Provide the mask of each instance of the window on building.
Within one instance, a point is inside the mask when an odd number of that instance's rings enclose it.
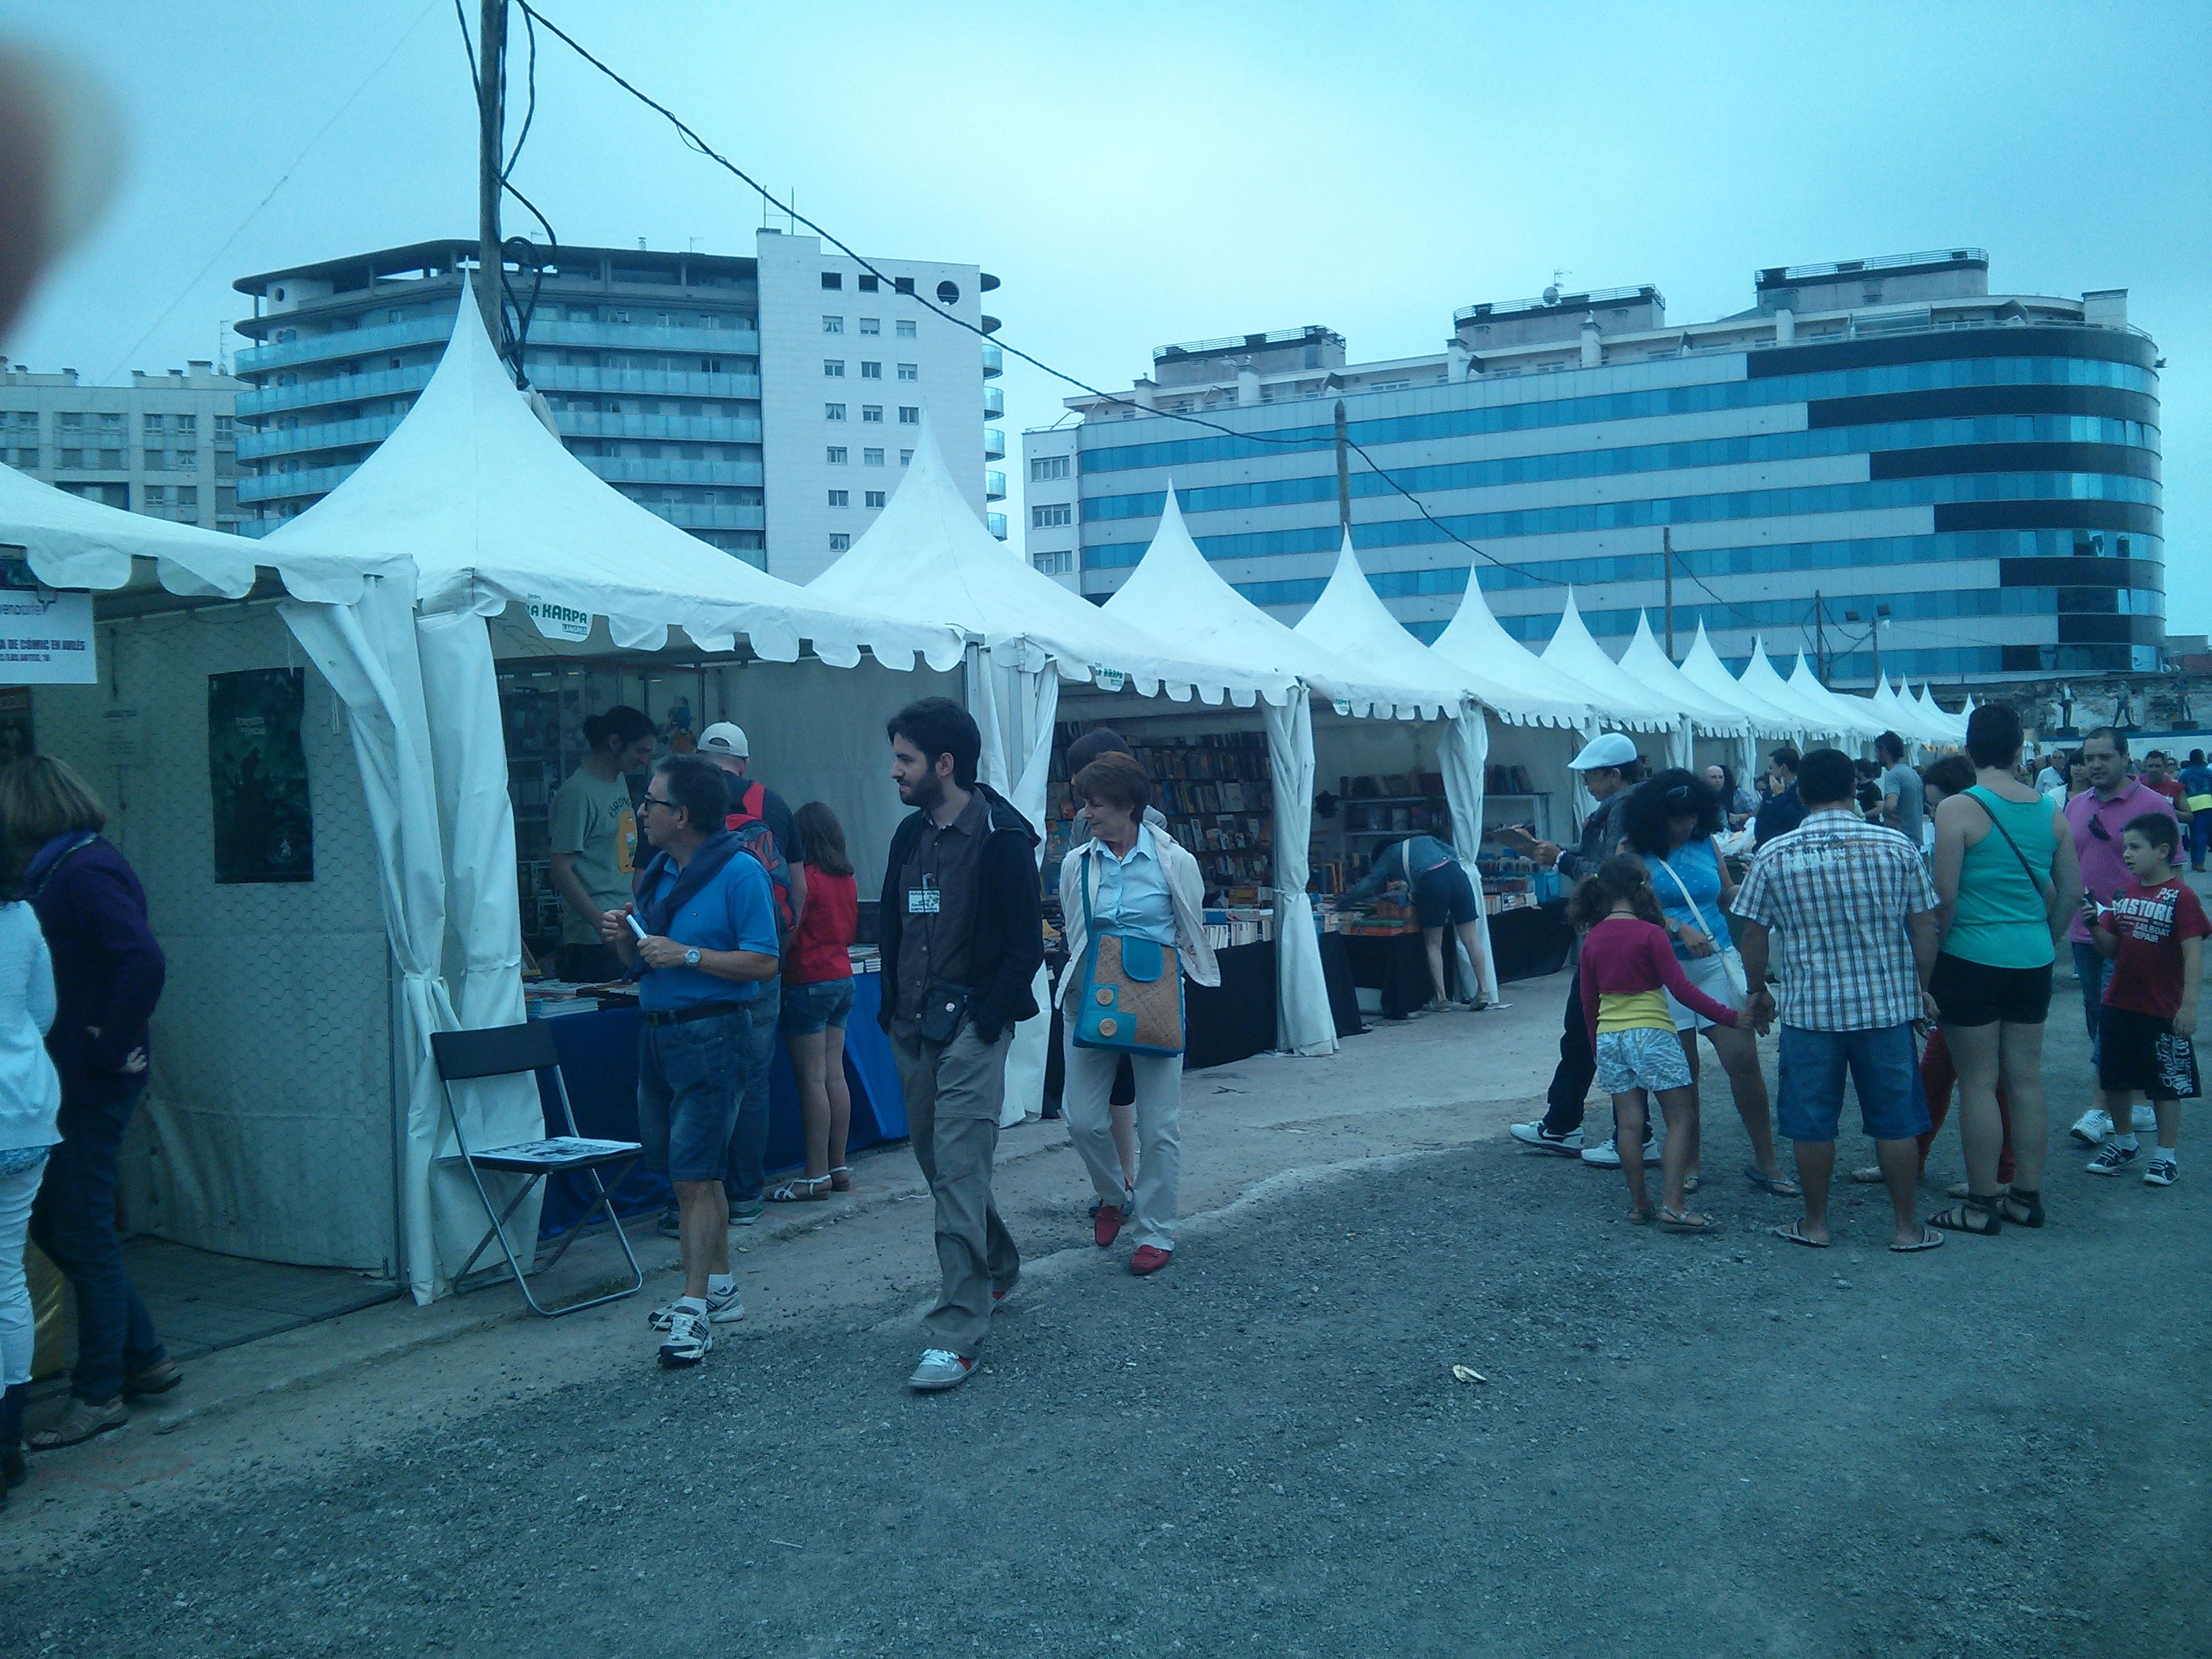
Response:
[[[921,411],[919,406],[900,406],[898,414],[899,424],[918,424],[921,417]]]
[[[1072,524],[1072,505],[1066,503],[1035,505],[1030,508],[1031,527],[1038,529],[1066,526]]]
[[[910,465],[915,451],[908,449],[901,449],[900,453],[901,457],[900,465],[903,467]]]
[[[165,510],[168,504],[169,490],[166,485],[147,485],[141,488],[141,511],[149,513],[160,513]]]
[[[1073,568],[1073,554],[1070,549],[1040,552],[1033,556],[1033,566],[1041,573],[1049,574],[1070,574]]]
[[[859,319],[858,331],[864,336],[880,335],[880,319],[863,317]]]
[[[198,490],[197,486],[180,485],[174,488],[174,501],[179,509],[197,514],[198,507]]]
[[[143,430],[149,434],[165,433],[167,428],[167,418],[164,414],[149,413],[142,416]]]
[[[38,411],[28,410],[15,410],[10,417],[14,424],[20,428],[27,428],[35,430],[40,422]]]
[[[99,465],[101,470],[112,471],[125,470],[126,465],[125,453],[122,449],[103,449],[98,452],[100,459]]]
[[[911,338],[916,336],[916,325],[913,319],[898,319],[896,323],[896,333],[897,337]]]
[[[880,467],[884,465],[884,449],[877,447],[863,449],[863,465]]]
[[[1042,482],[1068,478],[1070,475],[1070,458],[1066,456],[1035,458],[1030,461],[1030,476],[1031,482]]]
[[[845,362],[841,360],[823,360],[823,372],[826,377],[843,378],[845,374]]]
[[[404,321],[405,314],[404,309],[394,308],[387,311],[386,319],[388,324],[398,324]]]
[[[35,447],[18,447],[10,452],[0,450],[0,457],[5,457],[9,464],[20,470],[28,471],[34,470],[39,466],[40,451]]]
[[[856,279],[856,285],[860,291],[872,293],[879,291],[879,280],[874,274],[861,274]]]
[[[63,470],[83,470],[85,466],[85,451],[76,448],[64,448],[58,451],[57,466]]]
[[[179,414],[172,417],[173,429],[179,434],[194,434],[197,431],[197,418],[195,414]]]
[[[827,492],[828,506],[834,508],[841,508],[848,507],[849,503],[849,491],[842,489],[831,489]]]
[[[911,295],[914,292],[914,279],[910,277],[896,277],[894,281],[895,290],[899,294]],[[910,324],[902,326],[911,327]]]
[[[961,291],[957,285],[948,280],[940,282],[936,288],[937,299],[940,304],[950,306],[957,304],[961,296]]]
[[[846,419],[846,405],[842,403],[824,403],[824,420],[842,422]]]
[[[143,470],[152,471],[167,470],[167,453],[161,449],[147,449],[143,452]]]
[[[100,426],[104,431],[120,433],[125,426],[125,417],[122,412],[100,414],[98,418]]]
[[[878,380],[882,378],[882,362],[863,361],[860,364],[860,377]]]
[[[66,411],[59,414],[58,417],[58,425],[64,430],[80,428],[85,424],[82,412]]]
[[[864,504],[866,508],[879,509],[884,507],[886,501],[886,492],[879,490],[864,491]]]
[[[862,405],[862,419],[864,422],[881,423],[884,417],[883,405]]]
[[[820,276],[820,286],[824,290],[842,290],[842,276],[841,273],[831,271],[823,271]]]
[[[851,538],[848,533],[832,533],[828,538],[829,550],[833,552],[842,552],[849,550]]]
[[[823,331],[826,334],[834,335],[841,335],[844,332],[842,316],[824,315],[822,319]]]
[[[826,447],[826,461],[828,465],[841,465],[848,464],[848,450],[845,446],[831,446]]]

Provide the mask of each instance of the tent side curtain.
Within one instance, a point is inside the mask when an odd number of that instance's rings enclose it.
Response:
[[[1285,708],[1267,704],[1262,710],[1267,732],[1275,815],[1274,879],[1278,995],[1278,1040],[1280,1047],[1304,1055],[1333,1054],[1339,1046],[1306,886],[1310,873],[1308,852],[1316,772],[1310,702],[1302,692]]]

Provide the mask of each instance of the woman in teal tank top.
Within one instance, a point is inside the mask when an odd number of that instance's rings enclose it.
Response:
[[[1968,1175],[1966,1200],[1927,1219],[1936,1227],[1980,1236],[1994,1235],[2005,1223],[2039,1228],[2045,1218],[2039,1188],[2047,1148],[2048,1109],[2041,1073],[2041,1051],[2058,934],[2069,927],[2080,895],[2080,873],[2069,830],[2057,809],[2013,775],[2023,743],[2020,716],[2008,705],[1990,704],[1970,717],[1966,748],[1978,773],[1976,786],[1945,799],[1938,808],[1932,876],[1946,926],[1929,986],[1959,1076],[1960,1126]],[[2009,1190],[2000,1189],[1996,1174],[2004,1132],[1996,1099],[2000,1084],[2009,1103],[2014,1170]]]

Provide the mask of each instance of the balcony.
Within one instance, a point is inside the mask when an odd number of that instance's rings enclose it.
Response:
[[[765,530],[765,507],[759,505],[721,505],[637,501],[637,504],[677,526],[688,530],[711,529]]]
[[[987,526],[992,536],[1002,541],[1007,539],[1007,517],[1004,513],[990,512],[986,514]]]
[[[442,345],[451,337],[455,313],[447,312],[410,318],[401,322],[303,336],[293,340],[271,342],[240,351],[235,356],[234,373],[248,379],[284,367],[431,344]]]
[[[428,384],[436,365],[425,362],[394,370],[381,370],[358,375],[323,377],[288,386],[265,386],[238,394],[234,411],[239,417],[256,416],[284,410],[320,406],[421,391]]]
[[[762,422],[755,419],[607,413],[592,410],[555,409],[556,425],[563,436],[670,440],[750,443],[763,441]]]
[[[594,474],[610,483],[720,485],[759,488],[763,484],[763,465],[760,463],[596,456],[583,456],[577,458]]]
[[[984,458],[988,460],[1003,459],[1006,453],[1006,437],[1002,430],[987,427],[984,431]]]
[[[1003,388],[988,386],[983,390],[983,413],[986,419],[1003,418],[1005,414],[1005,405]]]
[[[1004,352],[995,342],[986,340],[981,344],[983,374],[986,379],[998,378],[1004,374]]]
[[[449,311],[369,327],[340,330],[252,347],[237,354],[235,373],[246,378],[295,364],[327,361],[428,344],[443,345],[451,337],[454,313]],[[532,322],[527,340],[531,346],[565,345],[698,354],[758,355],[759,337],[757,327],[706,328],[568,320],[542,317]]]
[[[1002,471],[987,469],[985,474],[986,497],[988,501],[1003,501],[1007,495],[1005,474]]]
[[[586,322],[541,318],[532,322],[528,335],[529,346],[549,345],[599,346],[611,349],[757,356],[760,337],[755,325],[702,328],[635,323]]]
[[[615,392],[757,399],[761,395],[759,376],[690,372],[583,368],[562,365],[531,366],[532,382],[541,391]]]
[[[305,468],[255,477],[241,477],[238,479],[239,499],[241,503],[327,494],[356,471],[358,462],[336,465]]]
[[[389,414],[353,420],[261,430],[240,430],[236,436],[236,453],[243,459],[380,443],[398,424],[403,416]]]

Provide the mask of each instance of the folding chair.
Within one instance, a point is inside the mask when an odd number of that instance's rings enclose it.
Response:
[[[540,1021],[501,1027],[432,1033],[431,1044],[459,1152],[441,1161],[465,1164],[492,1225],[453,1279],[457,1295],[473,1288],[464,1282],[478,1256],[495,1237],[530,1307],[542,1316],[556,1316],[627,1297],[642,1288],[644,1276],[614,1211],[600,1170],[631,1163],[642,1154],[638,1143],[579,1139],[553,1036],[547,1024]],[[580,1218],[562,1231],[557,1245],[541,1267],[551,1269],[581,1230],[604,1209],[635,1277],[629,1287],[550,1309],[538,1303],[505,1224],[536,1186],[552,1173],[587,1172],[598,1198]],[[550,1071],[566,1123],[566,1135],[478,1152],[470,1150],[453,1091],[455,1082]],[[503,1212],[496,1212],[480,1172],[486,1170],[528,1176]]]

